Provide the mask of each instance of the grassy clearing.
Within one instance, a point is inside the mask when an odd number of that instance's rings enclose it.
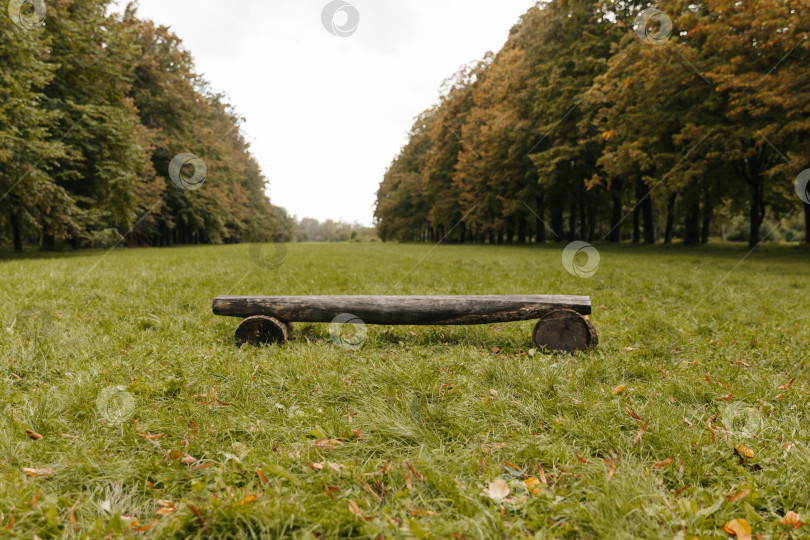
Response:
[[[763,248],[735,268],[747,250],[723,245],[701,249],[600,246],[601,266],[593,279],[574,278],[561,267],[562,246],[494,247],[346,244],[289,246],[282,266],[265,270],[253,263],[246,245],[97,252],[0,260],[3,328],[0,344],[0,534],[24,537],[178,536],[401,537],[675,537],[724,538],[723,524],[739,517],[767,538],[800,537],[808,527],[790,532],[778,522],[790,509],[810,519],[808,396],[808,253],[794,248]],[[217,294],[465,294],[556,293],[591,295],[596,308],[592,319],[602,342],[596,351],[569,357],[527,353],[533,321],[489,327],[370,327],[362,348],[347,352],[332,343],[325,325],[297,325],[295,341],[283,347],[235,348],[232,336],[238,320],[212,316],[210,301]],[[499,503],[481,493],[500,477],[511,487],[508,499]],[[523,480],[541,477],[540,466],[547,480],[526,491]],[[743,459],[735,449],[741,443],[754,455]]]

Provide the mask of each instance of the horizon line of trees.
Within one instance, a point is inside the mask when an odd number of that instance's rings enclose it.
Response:
[[[376,194],[375,225],[382,240],[506,243],[571,239],[668,243],[679,237],[686,244],[706,243],[711,236],[747,241],[753,247],[763,240],[810,240],[810,205],[797,196],[793,183],[802,170],[810,167],[810,22],[804,0],[663,0],[656,3],[627,0],[551,0],[533,6],[511,30],[503,48],[460,70],[444,84],[439,103],[417,116],[406,144],[387,170]]]
[[[275,241],[283,232],[279,217],[265,192],[268,184],[241,130],[243,120],[229,103],[196,72],[191,54],[168,28],[138,17],[134,1],[120,14],[112,12],[112,0],[63,0],[49,3],[14,0],[0,15],[0,245],[13,245],[16,251],[31,243],[45,249],[109,246],[118,244],[163,246],[177,244]],[[180,153],[197,155],[209,170],[199,190],[182,189],[169,180],[169,164]],[[187,166],[180,171],[188,177],[195,171]]]

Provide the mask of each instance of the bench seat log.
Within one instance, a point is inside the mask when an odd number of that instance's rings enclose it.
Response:
[[[591,299],[586,296],[544,295],[500,295],[460,296],[219,296],[213,300],[213,312],[217,315],[245,318],[260,315],[286,322],[330,323],[339,314],[350,313],[367,324],[398,325],[464,325],[485,324],[537,319],[552,309],[559,308],[570,310],[581,315],[591,314]]]

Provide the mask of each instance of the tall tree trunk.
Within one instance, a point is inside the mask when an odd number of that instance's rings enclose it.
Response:
[[[538,217],[536,221],[536,237],[535,239],[536,243],[544,243],[546,240],[546,236],[545,225],[543,222],[542,218],[544,215],[544,199],[542,195],[536,196],[536,212]]]
[[[55,235],[46,233],[42,235],[41,249],[44,251],[55,251],[56,247]]]
[[[701,234],[701,244],[707,244],[708,242],[710,233],[711,221],[713,217],[713,208],[711,204],[710,204],[708,200],[704,201],[703,214],[703,218]]]
[[[805,231],[805,243],[810,245],[810,204],[804,203]]]
[[[686,217],[685,215],[685,224],[684,243],[687,245],[694,245],[698,243],[700,239],[699,234],[700,208],[699,201],[697,198],[690,204]]]
[[[677,196],[674,192],[669,198],[667,205],[667,219],[665,233],[665,244],[669,244],[672,242],[674,230],[675,212],[675,204]]]
[[[654,244],[656,240],[655,233],[655,226],[653,216],[653,210],[652,199],[649,188],[645,183],[644,185],[644,198],[641,204],[642,222],[643,226],[644,242],[648,244]]]
[[[569,208],[568,231],[567,237],[569,241],[575,240],[576,236],[576,202],[572,201]]]
[[[522,213],[518,217],[518,243],[525,244],[527,240],[527,229],[528,227],[526,214]]]
[[[561,204],[552,204],[551,214],[552,222],[551,224],[552,230],[555,234],[556,240],[562,240],[563,228],[563,208]]]
[[[752,192],[750,214],[749,247],[753,248],[760,243],[760,235],[762,220],[764,216],[764,182],[758,174],[756,178],[752,178],[751,187]]]
[[[615,243],[621,241],[621,225],[620,225],[622,218],[622,195],[620,189],[611,190],[612,200],[611,228],[609,235],[608,240]]]
[[[21,229],[18,216],[16,211],[13,207],[10,212],[10,221],[12,230],[12,234],[14,249],[15,252],[22,252],[23,248],[21,234]]]
[[[513,218],[509,217],[506,222],[506,244],[512,244],[514,239],[514,233]]]

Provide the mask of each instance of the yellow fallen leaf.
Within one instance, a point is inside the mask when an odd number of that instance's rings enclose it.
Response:
[[[31,477],[38,476],[47,476],[54,473],[53,469],[42,468],[44,469],[27,468],[23,468],[24,473]]]
[[[26,429],[26,432],[31,439],[36,440],[40,440],[44,437],[42,435],[30,429]]]
[[[626,385],[622,384],[617,386],[616,386],[613,391],[613,395],[617,395],[624,391],[627,387]]]
[[[800,519],[799,514],[793,511],[788,511],[785,515],[780,522],[783,525],[787,525],[792,526],[792,529],[797,529],[803,526],[804,524]]]
[[[261,470],[257,468],[256,472],[259,477],[262,484],[266,484],[269,482],[267,478]]]
[[[740,540],[751,540],[752,536],[752,530],[750,525],[745,519],[735,519],[728,522],[723,526],[722,530],[727,533],[735,536]]]
[[[172,508],[161,508],[157,510],[157,514],[161,516],[165,516],[169,515],[174,512],[175,512],[176,509]]]
[[[671,456],[670,457],[662,461],[654,463],[654,468],[659,469],[673,462],[674,458],[675,457]]]
[[[180,460],[183,464],[190,465],[196,462],[197,458],[187,454],[183,454],[183,456]]]
[[[530,489],[539,485],[540,481],[535,477],[532,477],[528,478],[523,481],[525,486]]]
[[[497,478],[490,482],[487,488],[483,490],[484,495],[490,498],[496,502],[499,502],[505,498],[510,494],[510,489],[506,482],[499,478]]]
[[[239,505],[242,505],[254,502],[258,499],[257,498],[256,496],[251,494],[247,496],[239,502]]]
[[[732,495],[728,495],[726,499],[730,502],[733,502],[740,499],[745,497],[746,496],[750,493],[750,489],[746,489],[746,490],[741,491]]]
[[[352,514],[361,519],[365,519],[361,512],[358,505],[352,500],[349,500],[349,509]]]
[[[736,453],[741,457],[745,459],[751,459],[754,455],[754,451],[749,448],[739,443],[735,448]]]

